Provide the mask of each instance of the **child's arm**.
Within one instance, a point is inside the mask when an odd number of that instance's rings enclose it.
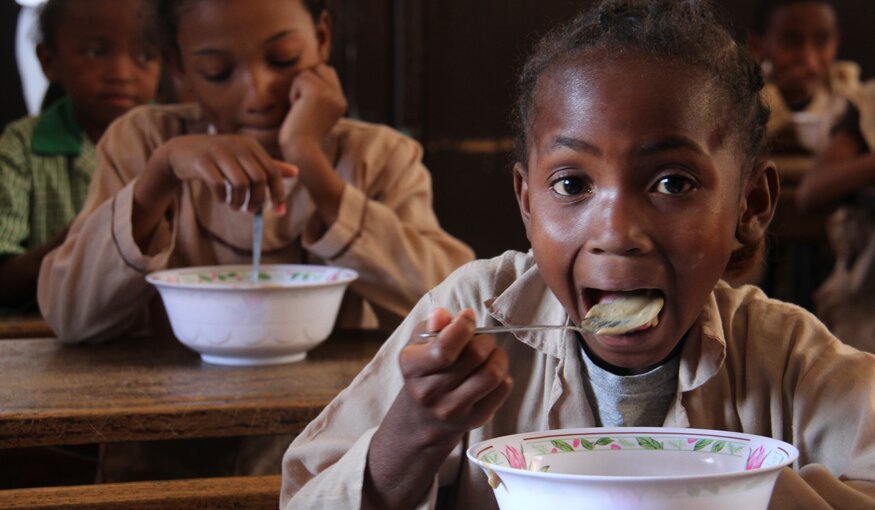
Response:
[[[333,68],[322,65],[298,75],[292,87],[292,107],[281,130],[280,138],[285,160],[300,167],[300,180],[306,187],[317,208],[316,213],[309,219],[302,238],[304,248],[317,258],[358,271],[361,277],[351,288],[376,308],[379,316],[391,324],[404,317],[420,297],[443,280],[452,270],[473,259],[473,251],[441,229],[432,207],[431,175],[422,163],[422,148],[413,140],[383,126],[347,123],[336,131],[337,154],[328,155],[323,145],[327,133],[335,127],[347,105]]]
[[[336,71],[330,66],[321,64],[313,68],[303,71],[294,79],[290,92],[291,108],[279,131],[279,142],[285,160],[300,167],[300,180],[307,188],[325,225],[331,226],[337,218],[345,183],[337,174],[323,149],[323,143],[330,131],[348,108]]]
[[[864,188],[875,184],[875,153],[865,151],[863,141],[841,130],[833,138],[829,146],[816,163],[804,176],[797,193],[797,207],[803,211],[810,211],[836,208],[846,198]]]
[[[414,340],[400,352],[400,364],[404,379],[404,385],[373,437],[369,450],[362,497],[362,508],[380,509],[411,508],[422,499],[446,457],[468,431],[487,422],[509,394],[512,385],[506,352],[496,346],[494,337],[487,335],[472,336],[475,321],[472,310],[464,310],[453,320],[446,310],[438,309],[429,316],[427,331],[442,331],[439,336],[428,342]]]
[[[3,284],[0,288],[0,306],[13,307],[32,302],[36,295],[37,281],[42,260],[51,250],[62,244],[69,229],[69,224],[45,243],[20,255],[14,255],[0,256],[0,280]]]
[[[809,464],[796,471],[786,467],[781,473],[776,483],[768,510],[797,510],[803,508],[807,510],[866,510],[875,508],[875,484],[859,481],[843,481],[831,474],[823,465]]]

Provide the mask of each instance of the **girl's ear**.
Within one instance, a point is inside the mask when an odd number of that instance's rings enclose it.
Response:
[[[753,172],[746,181],[739,209],[739,215],[736,230],[736,238],[740,244],[747,247],[756,245],[763,239],[774,214],[780,191],[779,178],[775,164],[770,161],[762,161],[756,165]]]
[[[328,62],[330,55],[333,30],[333,22],[329,13],[323,10],[315,27],[318,45],[318,50],[323,63]]]
[[[525,227],[527,239],[531,240],[530,231],[531,217],[529,196],[528,191],[527,174],[525,169],[521,163],[517,162],[514,166],[513,172],[514,176],[514,188],[521,215]]]
[[[55,82],[59,80],[59,72],[56,63],[57,61],[55,52],[40,42],[36,47],[37,56],[44,74],[48,82]]]

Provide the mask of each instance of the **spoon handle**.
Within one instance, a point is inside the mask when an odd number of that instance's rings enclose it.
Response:
[[[564,329],[579,330],[583,329],[578,327],[565,325],[529,325],[527,326],[504,326],[478,327],[474,329],[474,334],[500,333],[518,331],[534,331]],[[440,332],[423,332],[418,335],[419,338],[432,338],[437,336]]]
[[[253,221],[253,254],[251,282],[256,285],[259,281],[260,260],[261,256],[263,233],[263,216],[260,210],[255,213]]]

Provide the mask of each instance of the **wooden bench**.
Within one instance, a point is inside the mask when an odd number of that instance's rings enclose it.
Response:
[[[91,510],[154,510],[197,509],[274,510],[278,507],[281,481],[280,475],[262,476],[222,477],[181,480],[115,483],[61,487],[14,489],[0,491],[0,508],[7,510],[27,509],[60,510],[86,509]]]

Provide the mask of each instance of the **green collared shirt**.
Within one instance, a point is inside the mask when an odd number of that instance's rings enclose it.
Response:
[[[69,223],[83,206],[95,164],[95,146],[81,130],[75,118],[71,102],[65,97],[36,117],[28,117],[8,124],[0,137],[0,256],[22,254],[44,243]]]

